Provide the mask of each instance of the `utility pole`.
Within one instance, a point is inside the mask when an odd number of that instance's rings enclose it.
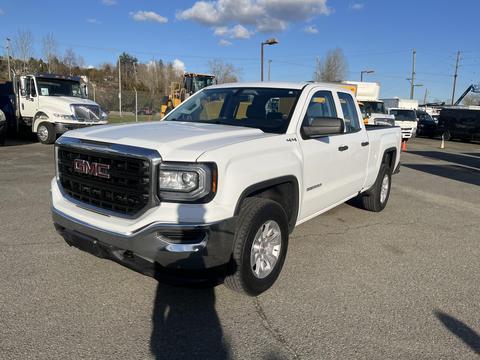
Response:
[[[271,77],[271,66],[272,60],[270,60],[272,59],[268,60],[268,81],[270,81]]]
[[[10,38],[6,38],[7,44],[7,56],[8,72],[8,76],[10,82],[12,80],[11,75],[10,55],[11,42]]]
[[[316,82],[320,81],[320,59],[317,55],[316,60],[315,78],[314,81]]]
[[[456,83],[457,81],[459,64],[461,52],[459,50],[457,53],[455,69],[454,77],[453,86],[452,96],[451,105],[454,105],[455,99]]]
[[[415,73],[416,57],[416,51],[417,50],[413,49],[413,55],[412,70],[412,74],[410,80],[410,99],[413,99],[414,97],[415,79],[416,71]]]
[[[423,103],[425,105],[427,103],[428,89],[429,88],[425,88],[425,91]]]
[[[119,102],[119,115],[122,116],[122,102],[121,85],[121,59],[119,55],[118,60],[118,74],[119,88],[118,92]]]

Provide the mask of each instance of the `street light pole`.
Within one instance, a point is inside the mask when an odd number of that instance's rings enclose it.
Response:
[[[271,38],[261,43],[261,81],[264,81],[264,45],[273,45],[278,44],[278,40],[274,38]]]
[[[361,73],[361,77],[360,81],[363,82],[363,75],[365,74],[369,74],[374,73],[374,70],[362,70]]]
[[[8,72],[8,76],[10,82],[11,80],[11,73],[10,56],[10,52],[11,42],[10,38],[6,38],[7,43],[7,56]]]
[[[271,66],[272,60],[270,60],[272,59],[268,60],[268,81],[272,80],[271,79]]]
[[[122,102],[121,85],[121,59],[119,55],[118,62],[118,70],[119,88],[118,92],[119,102],[119,112],[120,118],[122,115]]]

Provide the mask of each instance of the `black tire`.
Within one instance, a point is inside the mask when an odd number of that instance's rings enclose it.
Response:
[[[245,199],[242,205],[239,216],[235,236],[232,258],[224,284],[229,288],[240,293],[250,296],[257,296],[271,287],[279,276],[287,253],[289,232],[288,229],[288,220],[285,212],[281,205],[274,201],[267,199],[253,197]],[[280,231],[281,245],[279,254],[277,260],[270,273],[265,278],[259,278],[255,275],[250,262],[252,247],[254,241],[257,233],[266,223],[272,220],[278,224]]]
[[[43,123],[40,123],[37,129],[37,135],[38,141],[42,143],[43,144],[52,144],[55,142],[56,138],[56,134],[54,125],[50,123],[46,122],[41,122]]]
[[[391,187],[391,179],[392,171],[388,165],[382,163],[379,173],[375,182],[373,186],[368,191],[361,195],[361,199],[362,207],[368,211],[379,212],[385,208],[389,198]],[[386,196],[382,202],[381,196],[382,190],[382,184],[386,176],[388,179],[388,188]]]
[[[4,146],[5,145],[6,137],[6,131],[5,131],[1,133],[0,134],[0,146]]]

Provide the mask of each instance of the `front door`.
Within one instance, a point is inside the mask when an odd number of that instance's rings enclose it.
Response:
[[[304,182],[302,210],[300,218],[304,219],[312,216],[320,211],[333,206],[361,190],[365,179],[368,156],[368,148],[365,144],[366,131],[360,128],[358,112],[352,97],[352,103],[342,95],[338,96],[330,91],[321,90],[313,92],[303,121],[306,122],[315,117],[339,117],[345,119],[345,132],[341,134],[336,134],[313,139],[305,139],[300,136],[300,144],[302,149],[304,165]]]
[[[20,93],[20,113],[23,118],[33,118],[37,112],[38,106],[38,99],[34,77],[30,76],[25,76],[27,77],[22,77],[23,88]]]

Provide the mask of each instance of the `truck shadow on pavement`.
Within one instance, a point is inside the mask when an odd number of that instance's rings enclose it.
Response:
[[[200,271],[187,270],[183,271],[178,269],[186,269],[194,260],[196,253],[191,253],[169,265],[170,270],[156,264],[155,277],[158,282],[152,317],[152,331],[150,339],[150,350],[156,359],[206,359],[221,360],[230,358],[228,342],[224,338],[221,323],[216,311],[215,304],[216,303],[214,286],[222,282],[227,273],[226,267],[210,269],[207,276]],[[179,205],[178,210],[178,223],[187,223],[192,221],[192,213],[195,213],[196,222],[203,223],[205,219],[205,208],[193,210],[188,205]],[[200,262],[200,268],[204,264],[201,257]]]
[[[456,165],[441,165],[419,164],[402,164],[402,167],[404,167],[434,175],[470,184],[480,186],[480,171],[465,167]]]
[[[433,151],[410,151],[407,153],[417,155],[434,159],[444,161],[463,166],[466,166],[480,170],[480,160],[470,156],[465,156],[465,155],[449,153],[445,152]]]
[[[480,336],[472,329],[467,325],[461,321],[447,314],[435,309],[434,314],[441,323],[451,332],[455,335],[474,351],[475,353],[480,355]]]

